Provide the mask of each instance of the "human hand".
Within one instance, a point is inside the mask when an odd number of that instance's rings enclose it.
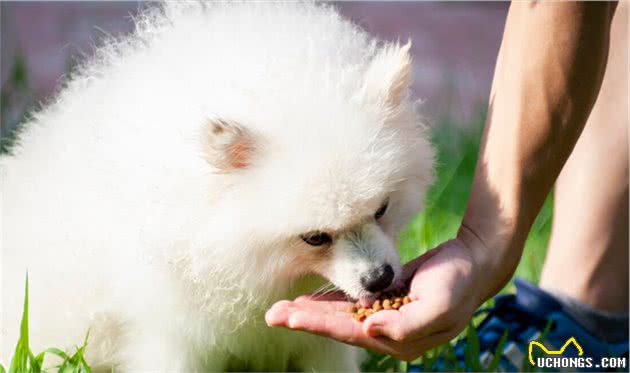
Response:
[[[324,297],[302,296],[293,301],[281,301],[274,304],[267,312],[265,318],[268,325],[272,327],[281,327],[308,332],[332,338],[342,342],[359,346],[375,351],[389,354],[399,359],[410,361],[420,356],[428,349],[448,341],[457,335],[467,324],[476,308],[481,304],[480,293],[484,276],[473,258],[470,248],[460,239],[454,239],[443,244],[406,264],[403,270],[403,279],[411,279],[408,295],[413,301],[397,310],[383,310],[373,314],[362,322],[356,321],[348,310],[353,303],[347,301],[343,293],[333,293]]]

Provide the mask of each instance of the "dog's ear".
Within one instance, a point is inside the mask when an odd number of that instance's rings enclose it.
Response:
[[[234,170],[247,168],[250,163],[252,155],[255,149],[254,139],[248,130],[237,123],[232,121],[221,119],[212,119],[207,121],[204,143],[206,159],[208,163],[221,172],[229,172]]]
[[[380,103],[391,109],[396,108],[404,98],[407,93],[412,81],[412,63],[410,54],[411,44],[411,40],[402,46],[396,44],[385,47],[374,57],[366,71],[364,81],[364,95],[373,100],[377,100]]]

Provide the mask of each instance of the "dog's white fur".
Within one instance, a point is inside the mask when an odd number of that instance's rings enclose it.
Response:
[[[34,350],[56,345],[69,348],[81,342],[89,328],[88,356],[94,366],[129,370],[198,371],[237,369],[357,370],[358,361],[350,348],[320,337],[266,327],[262,314],[273,302],[313,288],[312,274],[320,274],[355,298],[370,295],[361,286],[360,277],[375,266],[388,262],[400,276],[400,262],[393,245],[398,230],[421,208],[424,193],[431,180],[432,151],[408,92],[412,72],[408,46],[378,42],[327,6],[311,4],[230,4],[176,3],[159,7],[138,17],[135,35],[100,48],[96,58],[65,84],[55,101],[32,116],[11,156],[2,157],[2,294],[0,350],[6,364],[17,339],[25,273],[29,272],[31,340]],[[317,247],[306,245],[299,235],[314,231],[330,232],[334,238],[332,245]],[[384,217],[377,221],[372,217],[387,197],[390,204]]]

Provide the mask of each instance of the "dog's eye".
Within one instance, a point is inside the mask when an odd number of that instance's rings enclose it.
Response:
[[[375,219],[379,219],[386,213],[388,206],[389,199],[387,199],[383,204],[376,212],[374,216]]]
[[[329,234],[317,231],[313,232],[301,235],[302,240],[308,244],[312,246],[320,246],[328,244],[332,242],[332,238]]]

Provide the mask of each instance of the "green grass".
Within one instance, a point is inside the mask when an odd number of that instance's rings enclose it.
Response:
[[[89,373],[92,371],[84,358],[85,349],[87,345],[88,335],[86,336],[82,346],[78,347],[73,355],[69,355],[65,352],[57,348],[49,348],[35,355],[30,347],[29,342],[28,303],[29,299],[28,286],[28,277],[26,279],[25,294],[22,319],[20,326],[20,335],[11,361],[9,365],[8,373],[37,373],[44,372],[44,360],[47,355],[52,355],[57,357],[61,362],[55,366],[56,371],[62,373]],[[7,373],[6,368],[0,364],[0,373]]]

